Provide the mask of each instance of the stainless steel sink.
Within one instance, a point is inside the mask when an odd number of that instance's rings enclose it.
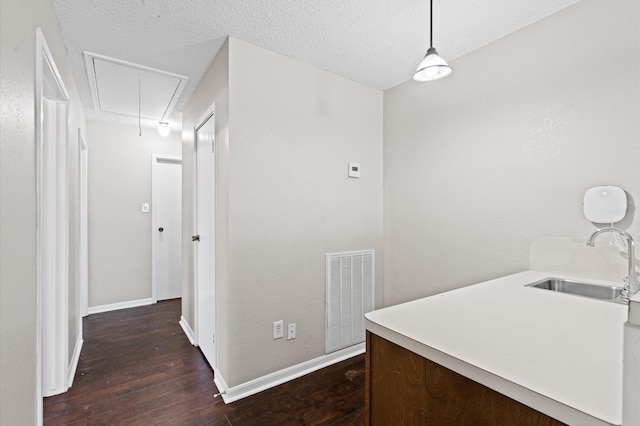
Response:
[[[622,288],[618,287],[592,284],[556,278],[545,278],[545,279],[526,285],[528,287],[536,288],[585,297],[619,303],[626,303],[620,299]]]

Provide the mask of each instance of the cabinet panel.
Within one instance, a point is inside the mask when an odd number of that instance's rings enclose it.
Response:
[[[365,419],[367,425],[388,425],[392,424],[413,425],[461,425],[477,426],[482,425],[518,425],[555,426],[564,424],[550,417],[459,374],[452,371],[376,335],[367,332],[366,377]]]

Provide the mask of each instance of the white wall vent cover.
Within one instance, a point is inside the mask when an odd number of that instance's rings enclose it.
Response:
[[[326,354],[365,341],[364,315],[373,310],[374,298],[374,250],[367,251],[326,254],[326,277],[327,281],[326,296]]]
[[[168,120],[188,80],[187,77],[87,52],[84,52],[86,69],[93,102],[95,110],[160,121]]]

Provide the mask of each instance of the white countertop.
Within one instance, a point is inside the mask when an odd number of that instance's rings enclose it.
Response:
[[[622,424],[622,381],[623,325],[627,320],[628,308],[624,305],[533,288],[524,285],[548,277],[575,279],[590,283],[621,286],[621,283],[568,276],[562,274],[528,271],[371,312],[365,315],[367,330],[568,424],[591,425]]]

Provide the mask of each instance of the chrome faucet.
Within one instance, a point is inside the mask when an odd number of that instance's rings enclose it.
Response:
[[[626,302],[628,302],[630,297],[639,291],[640,287],[640,283],[638,281],[635,270],[635,254],[633,237],[627,232],[614,227],[607,227],[596,230],[590,237],[587,242],[587,245],[592,247],[595,246],[595,238],[602,233],[610,232],[619,234],[627,240],[628,274],[624,279],[624,287],[621,293],[621,298]]]

